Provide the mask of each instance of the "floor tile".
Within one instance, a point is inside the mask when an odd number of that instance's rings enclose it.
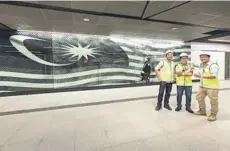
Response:
[[[103,148],[109,147],[110,145],[109,139],[108,139],[104,130],[105,129],[100,128],[96,128],[96,129],[85,132],[76,132],[75,145],[75,151],[88,151],[95,150]]]
[[[146,140],[144,140],[144,143],[147,145],[154,151],[156,150],[157,151],[190,151],[188,147],[184,146],[183,144],[176,140],[172,137],[167,136],[169,135],[162,135],[160,136],[155,136]]]
[[[114,125],[110,127],[108,127],[105,129],[111,144],[111,145],[115,145],[123,143],[126,143],[134,141],[141,139],[140,134],[134,131],[136,130],[128,123],[122,123],[124,124],[120,124]]]
[[[202,134],[206,133],[210,133],[214,132],[210,129],[210,124],[208,124],[203,126],[191,128],[187,130],[180,132],[181,133],[172,134],[175,138],[176,139],[183,144],[189,148],[190,148],[191,151],[202,151],[206,150],[211,151],[217,151],[222,147],[224,147],[224,145],[216,141],[211,138],[204,135]]]
[[[104,148],[99,150],[94,150],[97,151],[114,151],[112,147],[106,147],[108,148]]]
[[[152,149],[150,147],[143,143],[143,141],[139,141],[135,142],[127,143],[115,146],[113,146],[113,150],[116,151],[152,151]]]
[[[1,151],[36,151],[36,150],[38,146],[38,145],[35,141],[31,140],[28,140],[24,141],[20,141],[12,143],[7,143],[2,147]]]

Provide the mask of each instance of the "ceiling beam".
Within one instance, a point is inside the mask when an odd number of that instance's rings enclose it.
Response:
[[[147,8],[150,1],[148,0],[146,3],[142,13],[141,17],[143,20],[143,17]]]

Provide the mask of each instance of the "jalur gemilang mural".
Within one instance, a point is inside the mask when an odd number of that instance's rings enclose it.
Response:
[[[25,91],[29,91],[43,89],[70,88],[75,87],[89,87],[107,85],[113,85],[139,83],[140,79],[140,75],[145,61],[146,56],[150,56],[152,69],[161,60],[165,58],[165,51],[172,48],[175,52],[175,61],[179,61],[179,54],[182,52],[190,53],[190,47],[180,42],[135,38],[115,36],[81,35],[77,34],[53,33],[43,32],[22,31],[18,32],[3,32],[0,36],[0,60],[1,64],[0,69],[0,92]],[[151,74],[151,81],[156,80],[153,71]]]

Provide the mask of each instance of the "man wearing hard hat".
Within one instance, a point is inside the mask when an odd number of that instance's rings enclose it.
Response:
[[[166,59],[162,61],[161,60],[155,68],[156,75],[160,82],[159,92],[158,97],[158,102],[156,107],[155,110],[158,111],[162,108],[162,103],[164,91],[167,91],[165,92],[164,101],[164,107],[169,110],[173,110],[172,109],[169,104],[169,99],[171,94],[172,86],[174,79],[174,68],[173,55],[173,51],[170,50],[166,51]]]
[[[176,111],[180,111],[182,108],[182,97],[185,90],[186,102],[186,111],[190,112],[188,113],[193,113],[193,109],[192,111],[191,106],[192,86],[192,78],[194,66],[189,62],[188,61],[188,55],[185,53],[181,53],[180,56],[180,62],[175,68],[176,81],[177,87],[177,106],[175,110]]]
[[[214,121],[218,118],[216,118],[218,111],[218,101],[219,85],[219,81],[218,76],[219,68],[218,64],[214,63],[210,61],[210,54],[206,53],[207,52],[202,52],[200,55],[200,59],[202,63],[201,62],[199,73],[194,74],[195,77],[200,78],[200,85],[198,91],[196,95],[196,98],[198,102],[199,106],[199,111],[195,112],[196,115],[202,115],[206,116],[206,111],[205,98],[207,95],[210,100],[211,108],[211,113],[208,117],[209,122],[210,121]]]

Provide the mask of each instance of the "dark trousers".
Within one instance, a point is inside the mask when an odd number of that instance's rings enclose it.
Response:
[[[177,106],[180,107],[182,106],[182,97],[185,90],[186,101],[186,105],[185,105],[187,109],[188,107],[188,110],[191,106],[191,102],[192,90],[192,86],[177,86]]]
[[[159,92],[158,97],[158,102],[157,104],[161,106],[162,104],[163,97],[164,93],[165,90],[166,92],[165,91],[164,101],[164,105],[168,105],[169,104],[169,100],[171,93],[172,87],[172,83],[160,82]]]

